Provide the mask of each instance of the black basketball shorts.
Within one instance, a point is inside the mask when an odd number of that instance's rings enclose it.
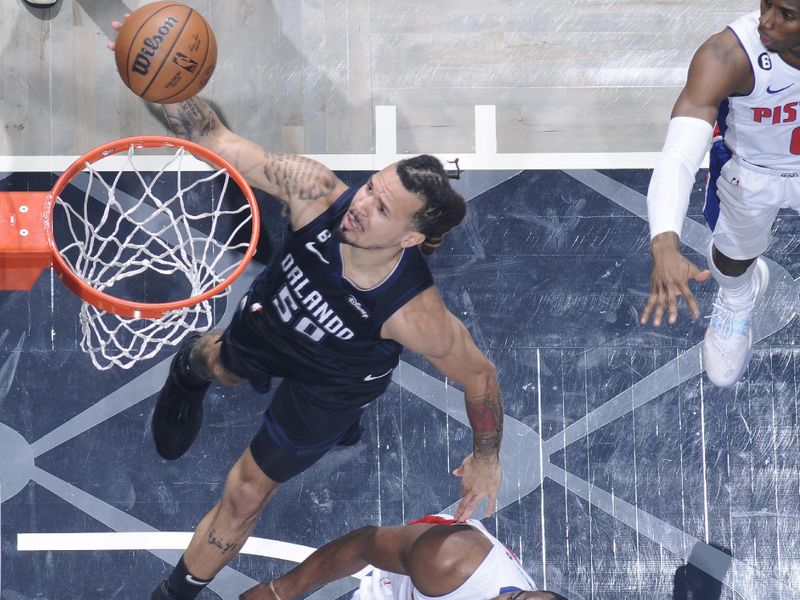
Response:
[[[331,449],[352,435],[366,406],[383,394],[391,378],[366,384],[328,385],[302,380],[297,376],[283,378],[278,385],[270,405],[265,412],[262,425],[251,442],[250,448],[256,462],[265,474],[276,482],[284,482],[310,467]],[[222,336],[221,361],[226,369],[248,380],[256,392],[265,393],[271,389],[273,371],[280,368],[281,361],[294,361],[291,348],[279,347],[268,343],[248,326],[246,311],[240,310]],[[312,372],[307,379],[315,379]]]
[[[264,473],[274,481],[282,483],[307,469],[351,434],[358,425],[364,407],[352,407],[345,409],[338,407],[326,407],[319,403],[325,391],[293,380],[283,379],[277,387],[272,402],[265,412],[262,424],[250,443],[250,450],[256,462]]]

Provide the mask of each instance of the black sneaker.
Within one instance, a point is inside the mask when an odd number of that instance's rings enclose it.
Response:
[[[167,591],[166,580],[163,580],[156,589],[154,589],[151,595],[150,600],[177,600]]]
[[[184,383],[185,377],[181,377],[180,369],[184,360],[184,354],[189,352],[196,341],[201,337],[198,333],[187,337],[172,360],[168,377],[159,394],[151,422],[151,428],[158,455],[167,460],[175,460],[184,455],[194,442],[199,432],[203,417],[203,399],[212,382],[191,386]]]

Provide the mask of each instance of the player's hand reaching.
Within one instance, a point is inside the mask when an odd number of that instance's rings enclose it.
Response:
[[[120,28],[122,27],[123,23],[118,21],[112,21],[111,25],[115,31],[119,32]],[[115,42],[110,40],[107,44],[107,48],[113,52],[115,49]],[[130,13],[124,13],[124,19],[127,19],[130,15]]]
[[[478,459],[471,453],[452,473],[461,479],[461,488],[462,498],[456,510],[454,517],[456,521],[464,521],[472,515],[484,496],[488,501],[484,516],[488,517],[495,511],[496,501],[502,478],[502,469],[499,458],[489,459]]]
[[[712,275],[709,270],[701,270],[680,253],[678,235],[673,232],[665,232],[654,237],[651,246],[651,254],[653,261],[650,295],[641,316],[640,323],[645,326],[653,315],[653,327],[660,327],[666,309],[668,313],[667,321],[671,326],[677,322],[678,312],[678,296],[683,297],[693,319],[699,318],[700,314],[695,298],[689,287],[689,280],[704,282]]]

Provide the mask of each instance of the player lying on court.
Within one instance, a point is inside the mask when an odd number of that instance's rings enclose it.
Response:
[[[204,396],[212,381],[231,386],[247,381],[258,391],[267,392],[274,376],[283,378],[254,438],[229,473],[222,497],[197,527],[189,547],[170,576],[153,594],[152,598],[192,600],[236,554],[255,527],[259,514],[281,484],[307,469],[333,447],[358,440],[360,418],[366,406],[386,391],[403,347],[425,356],[444,376],[462,386],[473,435],[473,451],[453,473],[461,478],[462,498],[455,515],[460,521],[470,516],[483,498],[488,500],[486,515],[493,511],[502,476],[499,458],[503,413],[495,367],[476,346],[464,325],[444,306],[423,255],[441,246],[444,235],[463,220],[467,204],[453,189],[440,161],[424,154],[383,168],[361,187],[349,187],[322,164],[300,156],[275,154],[229,131],[207,103],[196,97],[163,108],[175,134],[206,146],[232,163],[255,186],[283,201],[290,231],[284,248],[253,283],[226,330],[210,331],[183,346],[174,358],[168,379],[159,395],[151,423],[156,447],[162,458],[177,459],[189,449],[200,429]]]
[[[369,566],[374,567],[362,580],[352,600],[568,600],[559,594],[543,591],[531,591],[536,586],[513,555],[477,521],[470,519],[464,524],[456,523],[445,514],[421,519],[400,527],[364,527],[326,544],[285,575],[268,583],[258,585],[240,596],[240,600],[295,600],[332,581],[355,574]]]
[[[677,322],[677,297],[684,298],[694,319],[700,314],[688,284],[689,280],[706,281],[710,273],[720,286],[703,344],[703,360],[709,381],[721,387],[734,385],[747,368],[753,349],[752,316],[768,285],[769,273],[766,262],[759,257],[769,247],[772,225],[780,208],[800,208],[800,114],[797,101],[800,88],[800,0],[762,0],[760,10],[737,19],[727,29],[710,37],[696,52],[690,65],[687,82],[674,106],[663,151],[652,176],[647,198],[653,262],[650,297],[640,319],[643,326],[652,317],[657,328],[667,310],[669,325]],[[680,254],[679,238],[695,176],[712,139],[712,127],[718,125],[711,151],[704,215],[714,234],[707,250],[708,270],[702,271]]]

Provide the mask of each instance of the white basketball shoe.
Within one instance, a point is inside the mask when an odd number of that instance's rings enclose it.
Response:
[[[752,356],[753,348],[752,322],[754,311],[760,303],[768,286],[769,276],[768,265],[763,259],[758,258],[753,273],[753,282],[755,293],[753,299],[744,304],[735,304],[727,300],[722,289],[718,292],[710,322],[705,334],[703,345],[703,361],[709,381],[719,387],[729,387],[735,384],[746,370]]]

